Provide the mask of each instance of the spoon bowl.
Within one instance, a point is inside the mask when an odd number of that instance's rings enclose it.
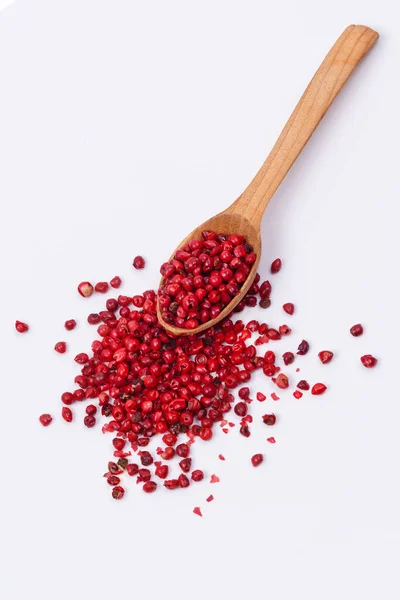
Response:
[[[261,257],[261,240],[260,227],[256,227],[244,217],[237,213],[233,212],[236,202],[231,207],[208,220],[194,230],[179,244],[174,253],[193,239],[201,239],[201,235],[202,231],[207,230],[224,233],[228,235],[233,234],[243,235],[248,243],[252,246],[257,258],[253,264],[250,272],[239,293],[221,312],[217,318],[202,324],[195,328],[190,330],[177,327],[166,323],[163,319],[159,304],[157,302],[157,312],[158,318],[163,327],[175,335],[190,334],[195,334],[204,331],[228,315],[248,291],[254,280]],[[165,282],[165,277],[160,280],[160,288]]]
[[[375,31],[363,25],[350,25],[340,36],[323,61],[294,110],[271,152],[257,174],[243,193],[229,208],[211,218],[195,229],[179,244],[174,253],[183,246],[193,239],[201,239],[201,232],[205,230],[213,231],[218,234],[241,234],[252,247],[257,257],[246,280],[238,293],[217,317],[192,329],[184,329],[164,322],[158,301],[157,306],[158,319],[164,328],[175,335],[192,335],[203,331],[213,326],[230,313],[244,297],[253,283],[261,256],[261,242],[260,227],[263,214],[270,200],[330,106],[355,68],[379,37]],[[162,277],[160,287],[166,282]]]

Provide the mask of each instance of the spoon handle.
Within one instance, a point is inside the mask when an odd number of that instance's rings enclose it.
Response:
[[[273,195],[302,150],[330,106],[357,65],[380,36],[376,32],[366,26],[356,25],[349,25],[341,35],[327,55],[302,96],[268,157],[250,184],[234,204],[229,208],[227,212],[240,214],[254,225],[259,225],[265,209]]]

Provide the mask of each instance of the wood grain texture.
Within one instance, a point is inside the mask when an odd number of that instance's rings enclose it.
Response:
[[[176,249],[183,246],[192,239],[199,238],[202,230],[207,229],[226,234],[237,233],[245,236],[248,242],[253,245],[257,258],[245,283],[239,293],[217,318],[204,324],[193,330],[183,329],[166,324],[163,320],[158,305],[157,310],[159,319],[164,328],[177,335],[186,335],[200,332],[208,328],[228,315],[247,292],[253,281],[257,271],[262,249],[260,231],[261,220],[268,203],[332,103],[355,68],[379,37],[377,33],[368,27],[357,25],[349,25],[338,39],[324,60],[302,96],[268,157],[252,181],[240,197],[227,209],[202,224],[189,234]]]

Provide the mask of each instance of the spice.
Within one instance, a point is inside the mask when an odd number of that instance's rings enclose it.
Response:
[[[285,365],[289,365],[293,363],[295,358],[294,354],[291,352],[285,352],[282,356],[282,358],[284,362]]]
[[[297,386],[299,389],[304,390],[306,391],[310,389],[310,386],[308,382],[304,380],[300,380]]]
[[[350,333],[355,337],[357,337],[363,334],[363,326],[360,324],[356,324],[350,328]]]
[[[183,489],[204,479],[204,470],[192,469],[191,444],[199,445],[211,439],[217,425],[227,434],[235,425],[227,414],[233,409],[239,420],[237,431],[247,439],[251,434],[249,427],[254,418],[249,413],[251,403],[249,383],[254,372],[260,371],[281,389],[290,387],[288,376],[284,374],[273,350],[261,351],[265,344],[272,344],[292,332],[288,326],[263,323],[255,319],[246,322],[233,317],[245,308],[257,307],[257,300],[269,306],[272,289],[269,281],[261,282],[258,273],[248,292],[233,312],[215,326],[198,335],[173,336],[163,329],[157,319],[157,300],[166,319],[171,318],[176,325],[192,328],[194,322],[205,322],[220,312],[241,289],[257,257],[251,247],[241,235],[226,236],[204,231],[201,240],[193,240],[175,254],[174,259],[163,265],[161,271],[165,281],[159,299],[152,289],[133,296],[120,295],[105,302],[105,309],[89,315],[88,322],[97,326],[98,337],[92,342],[91,353],[82,352],[75,355],[75,362],[80,365],[80,373],[75,378],[76,389],[62,393],[62,418],[69,423],[74,419],[69,406],[78,401],[91,400],[85,408],[84,425],[89,428],[95,427],[97,411],[104,417],[103,433],[112,433],[113,454],[117,463],[110,461],[106,477],[116,499],[121,499],[125,491],[119,484],[124,472],[141,484],[144,493],[153,493],[158,487],[152,476],[159,479],[168,491]],[[292,395],[298,400],[310,386],[307,381],[301,379]],[[145,449],[152,437],[159,435],[163,444],[154,453]],[[332,351],[324,350],[317,355],[324,365],[334,357]],[[376,365],[376,358],[366,354],[360,360],[368,368]],[[286,352],[281,356],[285,365],[293,364],[295,357],[294,352]],[[277,417],[271,412],[262,417],[264,424],[274,426]],[[312,395],[325,393],[326,385],[317,382],[312,388]],[[309,351],[309,343],[303,339],[296,352],[302,356]],[[95,285],[96,292],[105,293],[110,288],[105,281]],[[287,303],[282,306],[286,314],[294,315],[294,304]],[[263,460],[262,453],[252,456],[252,464],[257,467]],[[281,269],[281,261],[277,258],[270,270],[276,274]],[[121,279],[114,276],[109,285],[116,290],[121,284]],[[45,427],[52,421],[51,415],[41,415],[40,420]],[[135,257],[135,268],[143,268],[145,264],[143,257]],[[131,451],[136,453],[140,464],[128,462]],[[267,401],[266,394],[258,392],[254,395],[259,402]],[[72,319],[64,324],[67,330],[76,327],[76,321]],[[209,479],[212,484],[220,481],[214,473]],[[274,392],[269,395],[275,402],[280,397]],[[268,437],[267,442],[275,444],[275,437]],[[83,291],[92,285],[83,281]],[[168,463],[176,456],[180,458],[176,462]]]
[[[275,414],[271,413],[272,414],[267,414],[262,417],[264,424],[271,426],[275,424],[276,422],[276,418]]]
[[[65,405],[62,409],[62,418],[67,422],[72,422],[73,416],[71,409],[70,409],[66,406]]]
[[[311,393],[314,395],[319,395],[323,394],[326,390],[327,389],[325,385],[321,383],[316,383],[312,388]]]
[[[95,285],[95,291],[99,293],[105,293],[107,292],[109,288],[109,284],[106,282],[100,282]]]
[[[112,497],[117,500],[119,500],[123,498],[125,491],[121,486],[117,486],[113,488],[112,493]]]
[[[332,352],[326,350],[324,351],[319,352],[318,356],[320,360],[323,364],[326,364],[330,362],[334,356]]]
[[[274,274],[275,274],[280,271],[282,264],[282,262],[280,258],[278,258],[274,260],[271,265],[271,273]]]
[[[291,315],[295,314],[294,313],[295,308],[293,303],[285,303],[282,308],[287,314]]]
[[[300,355],[305,355],[309,350],[309,343],[305,340],[301,340],[303,341],[299,344],[297,354]]]
[[[17,320],[15,323],[15,329],[16,329],[18,333],[24,333],[28,331],[29,330],[29,326],[25,323]]]
[[[75,328],[77,323],[76,322],[74,319],[66,320],[64,326],[66,330],[70,331],[74,329]]]
[[[252,465],[255,467],[259,466],[263,461],[263,455],[259,453],[254,455],[253,455],[251,459]]]
[[[49,414],[42,414],[39,418],[40,423],[45,427],[47,427],[52,421],[53,420],[51,415]]]
[[[66,352],[66,350],[67,346],[65,342],[57,342],[54,347],[54,350],[59,353],[62,354]]]
[[[115,289],[119,288],[122,282],[121,278],[119,276],[115,276],[110,282],[110,286]]]
[[[145,265],[145,261],[143,257],[141,256],[136,256],[133,261],[133,265],[135,269],[143,269]]]
[[[87,298],[85,297],[90,297],[93,293],[94,289],[91,283],[86,281],[87,282],[83,282],[78,285],[78,291],[81,296]]]
[[[364,367],[368,368],[372,368],[376,366],[377,362],[377,359],[370,354],[366,355],[363,355],[360,359]]]
[[[160,289],[159,304],[163,320],[169,324],[188,329],[194,329],[201,324],[217,317],[238,293],[245,282],[257,257],[252,248],[246,241],[243,236],[218,234],[211,231],[202,231],[202,239],[192,240],[176,251],[174,258],[162,265],[160,271],[164,279]],[[244,300],[243,306],[238,305],[236,311],[241,310],[247,304]],[[247,301],[250,305],[254,304],[249,293]]]

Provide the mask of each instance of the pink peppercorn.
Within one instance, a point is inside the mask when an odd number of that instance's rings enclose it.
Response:
[[[86,281],[87,282],[81,282],[78,286],[78,290],[79,294],[83,297],[90,297],[93,293],[94,289],[91,283]]]
[[[25,323],[17,320],[15,323],[15,329],[16,329],[18,333],[24,333],[28,331],[29,330],[29,326]]]
[[[40,423],[45,427],[47,427],[52,421],[53,420],[50,414],[42,414],[39,418]]]
[[[133,261],[133,265],[135,269],[143,269],[145,265],[145,261],[143,257],[141,256],[136,256]]]

